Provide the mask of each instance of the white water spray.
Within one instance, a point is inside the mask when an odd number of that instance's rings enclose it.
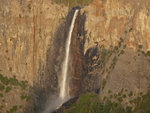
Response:
[[[79,10],[77,8],[77,11],[76,9],[72,20],[71,25],[69,29],[69,33],[67,38],[65,50],[66,54],[65,52],[65,56],[62,67],[62,72],[61,76],[62,80],[60,82],[60,92],[59,96],[64,102],[66,98],[69,97],[69,86],[67,85],[69,85],[67,81],[66,82],[67,78],[68,67],[69,59],[70,47],[72,34],[76,18]]]
[[[64,102],[68,100],[70,98],[69,95],[69,82],[67,80],[68,69],[69,57],[70,50],[71,38],[75,22],[77,15],[79,10],[77,10],[79,9],[75,10],[73,18],[69,29],[69,33],[67,37],[65,49],[65,55],[64,60],[62,66],[62,70],[60,78],[59,83],[60,90],[59,97],[56,97],[56,95],[52,95],[50,99],[48,99],[52,101],[48,101],[46,105],[47,105],[43,113],[49,113],[56,109],[60,108]]]

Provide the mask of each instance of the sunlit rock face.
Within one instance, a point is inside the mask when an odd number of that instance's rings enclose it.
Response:
[[[145,51],[150,50],[150,30],[149,32],[150,24],[150,11],[149,4],[150,6],[150,1],[146,0],[131,0],[133,1],[127,0],[120,0],[122,1],[114,0],[94,0],[93,3],[83,9],[83,11],[87,11],[87,17],[86,21],[85,28],[87,31],[87,39],[89,39],[89,42],[86,41],[85,47],[85,51],[90,47],[95,45],[94,42],[97,42],[102,45],[103,44],[107,48],[111,47],[110,46],[110,45],[114,46],[118,44],[120,37],[123,37],[127,42],[127,46],[134,49],[134,50],[138,49],[138,45],[143,45],[143,48]]]
[[[99,58],[93,56],[93,60],[97,59],[99,65],[97,69],[93,70],[89,70],[89,73],[99,74],[101,91],[100,96],[108,96],[108,91],[111,90],[115,93],[115,92],[119,92],[122,88],[126,89],[129,91],[133,91],[136,95],[141,92],[146,92],[149,82],[150,78],[149,74],[150,74],[149,68],[150,64],[150,58],[148,54],[150,50],[150,11],[149,4],[150,6],[150,1],[146,0],[120,0],[122,1],[114,0],[94,0],[93,3],[88,6],[83,8],[82,11],[86,13],[86,17],[85,30],[87,31],[85,44],[84,45],[84,54],[88,53],[91,48],[98,47]],[[90,64],[92,67],[91,63]],[[92,77],[94,76],[89,76]]]
[[[68,11],[67,7],[61,6],[54,4],[51,3],[51,1],[47,0],[35,2],[31,0],[25,1],[20,0],[20,1],[14,0],[16,1],[9,1],[5,0],[5,1],[1,0],[3,1],[0,1],[0,21],[1,19],[0,28],[0,55],[1,55],[0,59],[1,65],[0,64],[0,69],[5,75],[9,74],[11,75],[15,74],[18,78],[28,80],[31,85],[33,85],[33,80],[34,82],[37,78],[39,71],[39,67],[41,71],[42,69],[43,71],[46,63],[46,57],[47,51],[50,45],[50,44],[53,40],[56,29],[64,20],[63,19],[66,15]],[[13,68],[11,72],[10,73],[9,68]]]
[[[15,0],[11,1],[7,0],[0,0],[0,69],[0,73],[6,76],[11,77],[15,75],[17,79],[22,80],[27,80],[31,87],[34,87],[35,91],[38,94],[35,96],[37,100],[40,100],[41,95],[38,93],[47,90],[46,94],[48,98],[48,92],[47,88],[51,87],[54,91],[54,85],[49,85],[48,81],[49,82],[53,81],[52,84],[57,84],[57,82],[55,83],[56,76],[51,77],[54,79],[49,80],[49,70],[47,69],[50,64],[48,56],[51,56],[48,54],[53,54],[57,53],[54,50],[49,53],[49,48],[56,48],[51,46],[54,41],[55,35],[57,31],[58,26],[63,23],[66,16],[68,12],[68,8],[62,5],[52,4],[51,0],[40,0],[36,1],[30,0]],[[8,100],[6,108],[11,108],[14,104],[19,103],[25,104],[19,100],[20,96],[15,92],[7,96]],[[54,59],[55,55],[50,58]]]
[[[113,90],[113,92],[117,92],[123,88],[130,90],[137,94],[140,92],[146,92],[150,79],[150,72],[149,68],[150,64],[150,58],[148,52],[150,48],[150,0],[95,0],[89,5],[81,9],[76,21],[72,36],[72,39],[70,51],[69,76],[70,86],[70,94],[72,97],[77,96],[84,92],[93,91],[100,92],[100,96],[108,96],[108,90]],[[30,0],[15,0],[11,1],[5,0],[1,0],[0,3],[0,73],[10,77],[14,75],[20,80],[27,80],[34,90],[33,101],[32,112],[40,113],[41,112],[40,108],[44,108],[44,104],[50,95],[57,94],[59,93],[58,80],[61,70],[61,66],[64,56],[65,43],[72,17],[73,11],[68,14],[68,8],[62,5],[53,4],[50,0],[40,0],[36,1]],[[17,97],[21,96],[14,93],[8,96],[11,100],[6,103],[8,109],[15,104],[11,99],[18,101]],[[108,82],[104,82],[105,79]],[[27,113],[31,112],[27,110]]]

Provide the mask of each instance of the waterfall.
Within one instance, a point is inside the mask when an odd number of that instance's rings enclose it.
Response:
[[[64,59],[62,65],[61,75],[59,79],[59,89],[60,87],[59,97],[58,97],[55,95],[51,95],[51,97],[50,101],[47,102],[46,104],[47,104],[44,111],[42,112],[45,113],[49,113],[55,110],[60,108],[64,102],[68,100],[70,98],[69,91],[69,82],[67,78],[68,76],[68,67],[69,61],[70,47],[72,34],[74,27],[75,22],[79,9],[76,9],[73,16],[70,27],[69,28],[68,36],[67,37],[65,47],[65,54]]]
[[[67,80],[68,68],[69,59],[70,47],[72,34],[76,18],[79,10],[77,8],[74,13],[74,15],[69,29],[69,33],[66,41],[65,52],[65,56],[62,66],[62,70],[60,84],[60,92],[59,96],[64,102],[69,96],[69,84]]]

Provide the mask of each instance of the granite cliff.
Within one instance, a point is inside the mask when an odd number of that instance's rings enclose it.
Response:
[[[71,90],[70,92],[73,97],[81,94],[87,92],[95,91],[102,100],[106,97],[110,97],[110,92],[114,94],[124,90],[128,93],[132,92],[135,97],[141,93],[145,94],[150,83],[150,29],[150,1],[148,0],[93,0],[93,2],[81,8],[77,18],[73,32],[71,46],[70,70]],[[0,94],[4,94],[0,98],[0,104],[4,113],[8,110],[14,110],[17,105],[16,113],[24,112],[28,113],[33,112],[40,113],[44,108],[46,102],[50,95],[57,94],[59,90],[58,87],[58,77],[60,73],[62,60],[64,56],[64,48],[69,27],[74,9],[72,10],[64,4],[60,3],[58,4],[51,0],[16,0],[12,1],[8,0],[0,0],[0,73],[3,77],[2,78],[8,77],[9,84],[15,83],[10,80],[16,80],[20,87],[23,81],[27,81],[28,87],[25,91],[19,88],[14,89],[14,86],[8,94],[0,86]],[[24,99],[20,98],[20,94],[24,93],[30,96],[24,96],[24,98],[30,97],[29,101],[23,101]],[[122,103],[124,105],[130,104],[131,97],[125,99]],[[1,78],[0,85],[4,83]]]

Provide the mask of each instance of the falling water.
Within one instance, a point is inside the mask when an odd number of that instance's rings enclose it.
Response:
[[[66,101],[65,100],[69,95],[69,89],[68,85],[69,85],[67,81],[66,82],[67,78],[68,67],[69,57],[70,48],[71,40],[72,32],[74,27],[75,21],[76,18],[79,10],[77,8],[77,11],[76,9],[72,20],[71,25],[69,29],[69,33],[67,38],[65,50],[66,54],[65,52],[65,56],[62,67],[62,75],[61,73],[62,80],[60,82],[60,92],[59,96],[62,100]]]
[[[45,111],[44,109],[43,113],[49,113],[55,110],[60,108],[61,107],[63,103],[69,99],[69,85],[67,79],[69,58],[70,46],[71,42],[71,38],[75,22],[79,9],[76,9],[74,13],[74,14],[69,30],[68,36],[66,42],[65,51],[65,55],[64,60],[62,66],[62,70],[59,83],[60,89],[59,97],[55,96],[57,95],[52,95],[50,99],[51,100],[46,103]]]

